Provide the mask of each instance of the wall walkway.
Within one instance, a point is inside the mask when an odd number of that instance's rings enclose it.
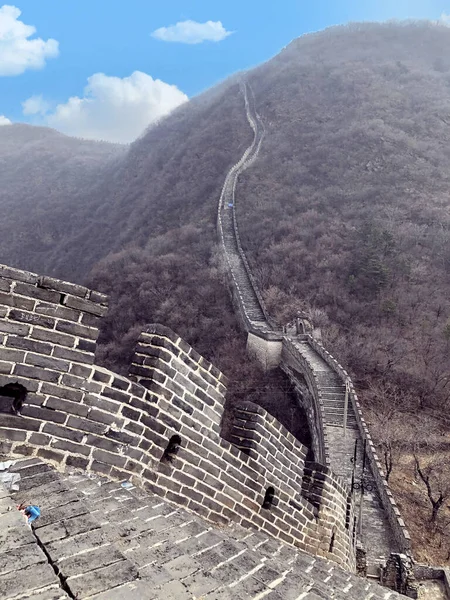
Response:
[[[248,333],[248,350],[267,368],[279,366],[286,372],[297,390],[301,391],[306,383],[310,392],[300,400],[308,416],[313,442],[313,449],[317,460],[327,465],[344,480],[353,493],[358,504],[362,503],[357,517],[359,537],[367,552],[369,566],[384,562],[392,551],[410,552],[410,538],[388,486],[362,414],[353,386],[348,375],[326,350],[308,335],[297,336],[283,335],[271,322],[251,272],[240,242],[236,214],[236,182],[239,174],[256,160],[264,135],[264,128],[246,84],[242,83],[242,88],[248,121],[254,132],[254,140],[240,160],[230,171],[226,178],[219,204],[218,228],[230,273],[232,293],[238,313]],[[345,437],[343,423],[346,384],[349,390]]]

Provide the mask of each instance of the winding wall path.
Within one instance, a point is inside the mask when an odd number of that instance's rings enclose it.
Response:
[[[219,203],[218,228],[232,280],[233,294],[237,294],[240,312],[244,319],[247,331],[252,335],[278,333],[282,342],[280,366],[295,383],[295,372],[300,371],[306,380],[315,404],[314,410],[309,413],[312,428],[319,430],[323,446],[320,450],[326,464],[350,486],[353,478],[357,485],[363,480],[365,493],[356,492],[356,503],[362,502],[360,513],[359,537],[367,551],[368,565],[374,567],[388,558],[390,551],[409,551],[409,536],[387,485],[366,426],[360,412],[359,404],[348,376],[332,357],[309,336],[293,336],[283,335],[272,326],[241,246],[236,218],[236,185],[239,175],[257,159],[265,133],[263,124],[255,109],[251,91],[246,83],[241,83],[241,90],[244,96],[247,119],[254,133],[254,139],[237,164],[232,167],[226,177]],[[348,398],[347,421],[345,435],[343,427],[346,380],[351,388]],[[363,459],[363,448],[366,443],[366,457]],[[354,468],[355,443],[356,447],[356,464]]]
[[[251,144],[246,150],[240,160],[231,168],[226,177],[220,197],[218,215],[218,227],[226,258],[235,289],[237,293],[247,326],[262,331],[272,331],[263,303],[255,285],[247,262],[241,246],[236,223],[235,205],[234,201],[236,185],[239,175],[255,161],[258,155],[265,133],[263,125],[249,100],[246,84],[241,84],[241,89],[244,95],[247,118],[254,133],[254,138]]]

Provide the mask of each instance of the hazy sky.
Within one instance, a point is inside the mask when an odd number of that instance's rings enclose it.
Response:
[[[0,125],[18,121],[49,125],[72,135],[127,142],[135,138],[153,120],[232,73],[261,63],[275,54],[295,37],[333,25],[354,21],[417,18],[439,19],[450,13],[450,0],[202,0],[129,0],[125,3],[114,0],[19,0],[13,4],[2,5],[0,0]]]

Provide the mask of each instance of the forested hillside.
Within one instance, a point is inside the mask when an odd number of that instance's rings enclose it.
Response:
[[[325,344],[351,372],[379,440],[382,454],[394,459],[392,479],[417,540],[422,538],[424,526],[407,506],[419,483],[412,479],[412,452],[419,448],[429,467],[438,449],[441,463],[448,460],[448,426],[443,425],[450,403],[450,28],[429,23],[355,25],[335,28],[295,40],[275,58],[246,74],[267,132],[257,162],[241,176],[237,190],[237,208],[241,238],[271,314],[283,325],[300,309],[307,311],[321,331]],[[227,170],[238,160],[252,136],[237,83],[233,79],[180,107],[127,148],[71,140],[48,130],[7,126],[0,128],[0,203],[3,209],[0,262],[87,283],[111,295],[111,307],[102,332],[99,359],[109,366],[125,369],[135,339],[144,322],[158,321],[170,326],[231,376],[233,393],[262,402],[301,437],[295,413],[286,413],[284,382],[261,379],[254,367],[244,360],[244,349],[227,294],[215,232],[218,196]],[[436,558],[450,560],[445,521],[433,540]],[[417,515],[426,515],[427,498]]]
[[[91,208],[91,200],[86,204],[86,197],[97,181],[106,177],[108,166],[117,162],[126,152],[126,146],[74,139],[47,128],[17,124],[0,127],[0,203],[2,214],[0,225],[0,257],[5,262],[33,270],[52,272],[54,262],[61,252],[64,242],[72,240],[78,231],[86,226]],[[71,260],[66,264],[67,272],[71,272]]]

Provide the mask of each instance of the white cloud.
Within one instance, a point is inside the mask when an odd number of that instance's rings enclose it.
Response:
[[[0,126],[7,125],[11,124],[11,121],[3,115],[0,115]]]
[[[44,115],[48,112],[50,108],[50,104],[46,101],[44,99],[42,95],[33,95],[22,103],[23,114],[26,115],[38,115],[36,114]]]
[[[208,21],[204,23],[200,23],[192,20],[187,20],[168,27],[162,27],[154,31],[151,35],[157,39],[168,42],[178,42],[190,44],[197,44],[206,41],[218,42],[224,39],[233,33],[226,30],[220,21]]]
[[[438,20],[438,23],[444,25],[449,26],[450,28],[450,14],[443,12]]]
[[[108,76],[102,73],[97,73],[88,78],[88,84],[85,88],[83,97],[71,97],[66,103],[58,105],[54,112],[45,116],[45,123],[67,134],[88,139],[99,139],[107,141],[129,143],[142,133],[148,125],[188,100],[188,97],[175,86],[164,82],[139,71],[135,71],[131,76],[123,78]]]
[[[52,58],[57,56],[59,52],[58,42],[52,38],[45,41],[40,38],[28,39],[37,32],[34,26],[26,25],[18,19],[22,12],[17,7],[9,5],[4,5],[0,7],[0,76],[18,75],[29,69],[38,69],[43,67],[47,58]]]

